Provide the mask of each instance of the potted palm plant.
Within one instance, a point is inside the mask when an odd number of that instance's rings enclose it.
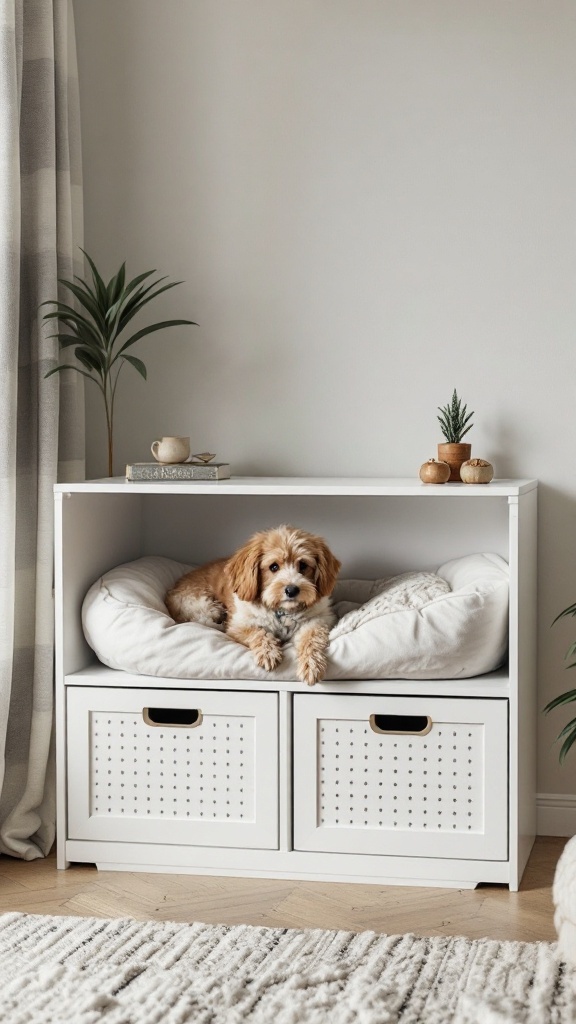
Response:
[[[556,740],[563,740],[559,753],[559,760],[561,764],[576,740],[576,718],[573,718],[560,732]],[[549,702],[544,708],[544,712],[548,713],[558,707],[576,701],[576,689],[572,689],[561,694]],[[561,618],[569,616],[576,616],[576,602],[563,610],[553,621],[552,626]],[[576,642],[572,642],[565,656],[566,660],[576,658]],[[571,660],[566,668],[576,668],[576,660]]]
[[[123,367],[128,363],[146,380],[147,370],[143,361],[128,351],[134,344],[147,335],[176,325],[196,325],[193,321],[181,319],[158,322],[142,328],[127,338],[123,336],[128,324],[145,306],[162,293],[183,282],[161,283],[167,280],[166,276],[150,281],[156,270],[147,271],[126,282],[126,262],[106,284],[90,256],[82,250],[90,266],[92,281],[86,281],[75,275],[74,281],[60,279],[60,283],[76,298],[79,309],[58,300],[49,300],[41,305],[54,305],[56,309],[45,314],[43,320],[56,322],[58,329],[52,337],[58,338],[60,349],[72,347],[79,364],[66,363],[58,365],[47,373],[46,378],[65,369],[73,369],[95,383],[102,393],[107,427],[108,463],[108,475],[113,476],[113,440],[114,406],[119,376]]]
[[[450,474],[449,481],[460,481],[460,468],[462,463],[470,459],[472,446],[468,443],[462,443],[462,439],[472,427],[471,420],[474,412],[467,413],[467,405],[463,406],[455,388],[450,403],[443,407],[437,407],[440,414],[437,418],[446,441],[438,444],[438,460],[447,463],[450,467]]]

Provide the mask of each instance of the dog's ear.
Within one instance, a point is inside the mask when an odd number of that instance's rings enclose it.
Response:
[[[334,556],[324,541],[319,539],[316,554],[317,563],[316,576],[316,581],[319,597],[329,596],[334,588],[341,565],[340,561]]]
[[[243,601],[256,601],[260,594],[260,562],[262,555],[262,541],[260,535],[255,535],[229,559],[225,567],[225,571],[233,591]]]

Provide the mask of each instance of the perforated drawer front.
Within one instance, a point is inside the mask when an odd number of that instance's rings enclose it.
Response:
[[[294,732],[295,848],[303,850],[478,859],[507,859],[507,821],[507,701],[492,700],[361,697],[305,694],[294,698]]]
[[[276,848],[278,839],[277,695],[234,692],[72,688],[68,689],[67,712],[69,761],[68,782],[68,838]]]

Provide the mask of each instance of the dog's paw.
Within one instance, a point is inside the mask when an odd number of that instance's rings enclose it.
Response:
[[[297,670],[298,678],[309,686],[313,686],[324,677],[327,667],[327,649],[329,641],[329,633],[325,627],[316,627],[302,632],[297,641],[298,669]]]
[[[309,686],[313,686],[322,679],[325,673],[327,665],[327,661],[326,657],[319,656],[299,661],[298,668],[298,678]]]
[[[283,657],[283,653],[280,643],[272,636],[262,630],[262,635],[258,637],[256,643],[252,646],[252,650],[257,666],[267,671],[271,671],[279,665]]]

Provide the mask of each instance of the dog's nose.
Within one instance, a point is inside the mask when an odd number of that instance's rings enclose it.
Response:
[[[296,597],[300,593],[300,588],[295,585],[287,585],[285,588],[285,593],[287,597],[291,599]]]

